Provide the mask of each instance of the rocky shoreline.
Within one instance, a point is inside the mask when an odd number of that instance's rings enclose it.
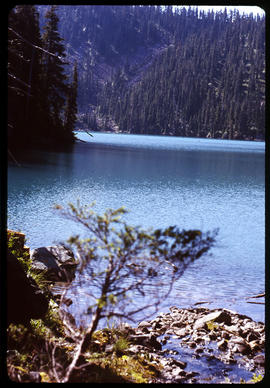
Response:
[[[230,380],[230,371],[239,369],[239,373],[237,377],[239,382],[241,374],[240,370],[250,372],[250,377],[254,374],[263,376],[265,360],[264,352],[265,338],[265,325],[261,322],[256,322],[246,316],[227,309],[220,309],[210,310],[206,308],[182,309],[184,308],[171,307],[170,312],[161,314],[151,321],[142,321],[136,328],[126,327],[132,333],[130,337],[133,342],[128,351],[132,353],[147,353],[163,366],[159,377],[152,382],[159,383],[194,383],[203,382],[208,379],[197,371],[192,369],[192,360],[202,360],[205,365],[209,364],[209,371],[208,378],[211,377],[210,364],[218,363],[221,371],[215,382]],[[189,351],[189,363],[182,355],[186,353],[185,349]],[[241,373],[247,377],[249,374]]]
[[[120,332],[128,341],[124,354],[135,358],[139,356],[151,363],[154,373],[147,383],[231,383],[244,382],[255,382],[254,376],[260,379],[264,376],[265,364],[265,325],[261,322],[256,322],[247,316],[225,308],[210,309],[201,307],[189,308],[181,308],[174,306],[166,313],[160,313],[155,319],[140,322],[135,328],[126,323],[121,324],[119,328]],[[64,247],[59,246],[39,248],[30,252],[28,247],[24,247],[24,234],[17,234],[16,244],[21,252],[25,251],[32,259],[32,270],[45,272],[47,280],[52,285],[59,281],[66,281],[72,279],[76,265],[76,261],[70,252]],[[40,306],[40,291],[25,275],[14,257],[10,254],[8,258],[9,268],[9,276],[17,276],[15,280],[9,279],[10,286],[20,280],[21,288],[25,286],[24,299],[28,297],[32,304],[32,309],[26,318],[26,310],[20,312],[18,308],[18,295],[10,301],[11,322],[17,322],[28,323],[29,319],[43,317],[48,307],[47,301],[42,307],[42,311],[33,311],[36,298]],[[113,357],[115,346],[114,342],[96,340],[95,344],[99,353]],[[58,305],[59,296],[50,294]],[[106,329],[100,330],[105,333]]]

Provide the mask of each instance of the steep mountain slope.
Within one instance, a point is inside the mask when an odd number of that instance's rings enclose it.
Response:
[[[77,60],[79,67],[79,107],[84,110],[89,103],[95,103],[97,91],[107,81],[111,79],[116,70],[132,64],[136,78],[150,65],[152,59],[158,54],[160,50],[168,45],[171,39],[171,34],[159,25],[150,20],[156,18],[152,14],[158,11],[153,7],[149,7],[149,13],[147,7],[121,6],[58,6],[58,14],[60,19],[59,32],[65,42],[67,55],[70,62]],[[44,23],[44,15],[50,6],[38,6],[41,28]]]
[[[85,126],[93,130],[118,130],[123,132],[165,134],[182,136],[219,137],[233,139],[264,139],[265,79],[265,23],[264,18],[242,15],[237,12],[204,13],[194,9],[181,8],[174,12],[170,6],[164,8],[152,6],[59,6],[58,13],[60,19],[59,32],[64,39],[67,55],[71,64],[75,59],[78,63],[79,80],[78,99],[79,116],[78,127]],[[48,6],[38,6],[41,24]]]
[[[228,43],[224,31],[220,32],[219,37],[213,41],[210,29],[201,34],[197,40],[192,34],[183,44],[178,42],[164,51],[146,71],[142,80],[131,88],[115,85],[126,78],[124,72],[116,76],[100,100],[100,110],[105,115],[112,115],[119,124],[119,130],[137,133],[147,133],[205,137],[219,137],[233,139],[264,138],[264,114],[265,98],[264,91],[265,87],[263,50],[258,42],[254,43],[252,33],[244,32],[241,38],[235,33],[233,50],[236,52],[231,56],[230,49],[225,47]]]

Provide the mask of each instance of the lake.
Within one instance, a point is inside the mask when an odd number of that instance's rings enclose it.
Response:
[[[56,152],[34,151],[15,156],[21,166],[10,163],[8,170],[8,227],[26,233],[27,244],[31,249],[64,241],[73,234],[80,232],[78,226],[61,218],[53,208],[54,204],[65,205],[78,199],[83,203],[96,202],[95,210],[101,213],[108,208],[117,208],[123,205],[130,211],[125,217],[129,224],[157,228],[176,225],[184,229],[199,229],[206,231],[219,228],[216,245],[205,255],[189,267],[175,286],[172,295],[160,308],[164,312],[169,306],[188,307],[197,302],[210,302],[203,307],[225,307],[250,316],[256,320],[264,321],[264,305],[247,303],[247,297],[263,292],[265,288],[265,142],[237,141],[103,133],[93,133],[93,138],[84,133],[77,133],[77,137],[85,142],[76,142],[72,152]]]

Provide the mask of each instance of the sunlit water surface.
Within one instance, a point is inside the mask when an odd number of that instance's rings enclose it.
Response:
[[[264,173],[265,143],[253,142],[118,134],[96,133],[91,137],[84,133],[78,133],[77,137],[87,142],[77,142],[72,152],[33,152],[16,156],[22,167],[10,163],[8,171],[8,228],[24,231],[27,237],[27,243],[32,249],[64,241],[73,234],[82,232],[77,225],[62,218],[52,209],[55,204],[65,205],[78,199],[83,203],[96,202],[95,210],[101,213],[108,208],[117,208],[123,205],[131,211],[124,217],[129,224],[157,228],[175,225],[185,229],[194,228],[206,231],[219,228],[216,245],[210,252],[190,266],[174,287],[171,297],[160,307],[160,311],[166,311],[169,306],[188,307],[197,302],[206,301],[205,308],[224,307],[249,315],[256,320],[264,321],[264,304],[248,303],[247,297],[263,292],[265,288],[265,178]],[[83,289],[75,305],[84,305]]]

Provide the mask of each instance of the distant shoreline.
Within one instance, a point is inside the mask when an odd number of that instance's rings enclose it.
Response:
[[[218,138],[202,137],[198,137],[180,136],[169,134],[163,134],[165,135],[158,134],[148,133],[150,134],[144,133],[145,134],[124,132],[119,130],[118,131],[110,130],[104,130],[100,131],[94,130],[87,130],[83,129],[79,128],[81,129],[76,129],[74,132],[76,137],[76,132],[83,133],[88,133],[92,134],[97,133],[120,134],[132,135],[149,136],[167,137],[184,138],[196,139],[219,140],[240,141],[247,142],[245,141],[260,142],[264,143],[267,141],[260,139],[248,139],[250,138],[242,139],[226,139]]]

